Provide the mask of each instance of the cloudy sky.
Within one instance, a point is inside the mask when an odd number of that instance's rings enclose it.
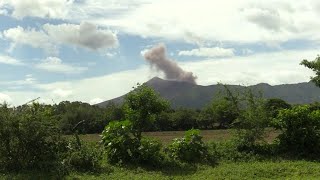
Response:
[[[265,2],[252,0],[101,0],[0,0],[0,101],[6,101],[13,105],[19,105],[37,97],[41,97],[40,101],[47,103],[57,103],[63,100],[73,101],[77,100],[87,102],[92,104],[119,96],[129,91],[134,84],[144,82],[155,76],[166,78],[166,75],[144,59],[143,55],[153,47],[159,44],[163,47],[166,59],[176,62],[180,69],[187,72],[191,72],[197,77],[196,82],[200,85],[209,85],[219,82],[231,84],[251,85],[263,82],[274,85],[278,84],[304,82],[309,80],[312,72],[298,64],[303,59],[313,60],[320,52],[320,2],[316,0],[270,0]]]

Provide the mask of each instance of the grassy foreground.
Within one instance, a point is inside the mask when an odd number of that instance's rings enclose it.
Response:
[[[264,162],[254,162],[232,163],[222,163],[215,167],[205,166],[196,166],[187,168],[183,170],[147,170],[139,167],[131,168],[120,168],[106,165],[101,173],[94,174],[88,173],[72,173],[64,179],[131,179],[129,180],[137,179],[141,180],[146,179],[146,180],[153,179],[309,179],[319,179],[320,175],[320,163],[301,161],[282,161],[276,162],[266,161]],[[54,174],[40,174],[36,172],[29,173],[23,174],[0,175],[0,179],[57,179]]]
[[[221,162],[215,166],[199,165],[187,165],[183,168],[179,168],[175,169],[171,168],[157,169],[148,169],[141,167],[123,167],[111,166],[103,161],[103,167],[98,173],[80,173],[72,172],[62,179],[135,179],[143,180],[141,179],[159,179],[309,179],[319,179],[320,175],[320,163],[316,162],[296,160],[280,160],[276,161],[268,160],[264,161],[238,162]],[[27,173],[13,174],[0,174],[0,179],[61,179],[61,177],[57,177],[57,175],[52,173],[26,172]],[[224,141],[232,138],[232,134],[231,130],[208,130],[200,132],[205,141]],[[185,133],[182,131],[169,131],[167,132],[145,132],[144,135],[158,139],[165,145],[169,144],[171,140],[177,137],[182,137]],[[92,134],[90,135],[80,135],[81,139],[87,142],[98,142],[101,137],[97,134]],[[267,133],[266,140],[270,142],[277,136],[278,132],[269,129]],[[72,138],[72,136],[67,137]]]
[[[320,175],[320,163],[309,162],[303,161],[297,161],[293,162],[289,161],[282,161],[278,162],[257,162],[235,163],[229,163],[221,164],[215,167],[203,166],[195,167],[193,170],[192,168],[187,171],[150,171],[138,168],[132,170],[116,168],[111,168],[109,173],[102,174],[98,175],[82,174],[73,174],[68,177],[70,179],[137,179],[141,180],[142,179],[319,179]]]

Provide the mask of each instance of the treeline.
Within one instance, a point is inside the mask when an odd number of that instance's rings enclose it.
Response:
[[[212,102],[202,109],[191,109],[183,108],[173,109],[169,106],[158,114],[156,114],[153,120],[150,124],[146,124],[143,130],[146,131],[166,131],[187,130],[192,128],[201,129],[219,129],[232,128],[235,121],[239,116],[239,114],[231,99],[226,96],[216,97]],[[110,104],[104,108],[88,104],[89,103],[64,101],[60,103],[52,105],[48,105],[38,104],[43,108],[51,112],[51,117],[64,134],[73,134],[74,132],[73,128],[80,122],[83,122],[77,128],[78,133],[83,134],[88,134],[101,133],[107,124],[112,121],[119,121],[125,119],[125,105],[120,105]],[[289,108],[292,106],[281,99],[269,99],[264,101],[264,107],[270,119],[274,118],[279,110]],[[15,108],[18,110],[22,110],[29,107],[26,105]],[[313,104],[312,107],[318,107],[318,104]]]

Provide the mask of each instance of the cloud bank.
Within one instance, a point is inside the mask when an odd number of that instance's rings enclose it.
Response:
[[[114,48],[118,46],[118,42],[117,35],[109,30],[105,30],[99,29],[93,24],[88,22],[83,22],[79,25],[73,24],[59,24],[61,25],[44,24],[40,30],[37,30],[33,28],[25,29],[19,26],[15,28],[11,28],[4,31],[3,34],[4,38],[11,41],[11,51],[18,45],[26,45],[30,46],[34,48],[40,48],[45,50],[48,54],[53,55],[58,55],[58,45],[66,44],[68,45],[85,48],[96,51],[105,49],[110,48]]]

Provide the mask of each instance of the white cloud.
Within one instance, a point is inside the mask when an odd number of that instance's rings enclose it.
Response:
[[[244,49],[242,49],[242,54],[247,55],[253,54],[255,52],[253,50],[246,48]]]
[[[91,100],[90,99],[89,104],[94,105],[102,102],[106,100],[99,98],[95,98]]]
[[[62,44],[63,43],[84,47],[89,49],[96,50],[107,48],[115,48],[118,44],[118,40],[116,34],[108,30],[103,30],[99,29],[93,24],[86,22],[82,22],[80,25],[68,24],[53,25],[49,24],[44,24],[43,28],[52,39],[57,42]]]
[[[28,74],[23,78],[25,79],[12,81],[7,81],[1,82],[0,80],[0,86],[2,86],[9,89],[25,89],[28,85],[29,87],[31,86],[38,83],[36,78],[34,78],[32,74]]]
[[[81,73],[87,70],[87,68],[85,67],[79,67],[72,65],[68,64],[64,64],[61,59],[60,59],[56,57],[49,57],[39,62],[41,63],[36,64],[35,67],[36,68],[44,70],[51,72],[60,73],[70,74],[74,74]]]
[[[27,74],[25,77],[24,83],[25,82],[27,84],[33,84],[37,81],[36,78],[34,78],[32,74]]]
[[[57,96],[62,98],[66,98],[70,96],[72,94],[72,90],[61,89],[59,88],[54,90],[53,89],[53,94]]]
[[[124,0],[120,1],[110,0],[89,0],[78,2],[71,0],[2,0],[0,5],[0,9],[8,9],[7,6],[11,7],[13,11],[12,16],[19,18],[27,16],[58,18],[64,18],[73,23],[79,23],[83,21],[93,22],[100,26],[113,27],[127,33],[137,34],[143,37],[159,37],[167,39],[176,39],[197,44],[201,44],[207,41],[249,42],[253,43],[275,41],[283,42],[293,39],[299,39],[320,40],[319,29],[320,31],[319,12],[319,4],[318,0],[307,0],[303,1],[281,0],[283,1],[274,0],[259,2],[255,0],[230,0],[222,1],[200,0],[195,1],[175,0]]]
[[[207,60],[195,62],[183,63],[180,65],[188,71],[192,71],[198,78],[198,83],[202,85],[208,85],[220,82],[228,84],[233,84],[252,85],[264,82],[272,85],[305,82],[310,80],[310,76],[314,75],[312,71],[300,65],[300,62],[304,59],[313,60],[320,49],[314,49],[316,50],[296,51],[298,50],[290,51],[283,51],[251,55],[240,57],[224,58],[212,60]]]
[[[0,9],[0,15],[4,15],[4,16],[8,15],[8,11],[4,9]]]
[[[21,19],[25,17],[30,16],[44,18],[64,18],[67,16],[68,12],[68,7],[69,9],[73,2],[73,0],[2,0],[4,1],[0,4],[0,8],[8,8],[12,9],[12,13],[11,15],[16,18]],[[7,9],[3,9],[1,10],[5,10]]]
[[[183,40],[187,42],[192,42],[196,44],[201,44],[205,41],[221,41],[247,43],[251,43],[271,41],[278,41],[282,42],[294,39],[299,39],[304,38],[312,40],[320,40],[319,29],[320,31],[319,13],[315,5],[320,3],[316,0],[296,1],[288,0],[278,1],[274,0],[259,2],[252,0],[230,0],[222,1],[200,0],[195,1],[175,0],[163,0],[159,1],[154,1],[144,4],[129,12],[121,14],[121,16],[109,18],[107,17],[92,17],[91,20],[101,25],[109,26],[111,25],[125,32],[139,35],[143,37],[158,37],[173,40]]]
[[[201,47],[197,49],[193,49],[188,51],[181,51],[177,54],[180,56],[190,56],[207,57],[213,57],[211,58],[220,57],[227,57],[234,56],[234,49],[228,49],[217,47],[209,48]]]
[[[15,65],[24,65],[21,61],[11,57],[10,56],[0,55],[0,63],[4,64]]]
[[[111,53],[113,52],[107,52],[105,55],[110,58],[112,58],[116,56],[117,55],[119,54],[116,52]]]
[[[5,103],[3,102],[9,103],[13,102],[12,101],[11,97],[8,95],[0,92],[0,104]]]
[[[28,45],[34,48],[40,48],[45,50],[48,54],[53,55],[58,55],[58,45],[64,44],[73,45],[93,50],[102,50],[108,48],[114,48],[118,46],[118,42],[117,35],[109,30],[105,30],[99,29],[93,24],[86,22],[84,22],[79,25],[71,24],[64,24],[56,25],[46,24],[41,27],[43,28],[39,30],[31,29],[25,29],[19,26],[15,28],[11,28],[4,31],[3,34],[4,38],[12,42],[9,51],[11,51],[18,45]]]
[[[20,105],[34,98],[38,97],[42,98],[38,102],[49,103],[58,103],[65,100],[74,101],[81,101],[91,103],[97,102],[101,100],[105,100],[113,98],[124,94],[131,90],[133,86],[137,83],[142,83],[148,80],[157,75],[157,73],[152,71],[146,66],[141,66],[140,68],[133,70],[129,70],[98,77],[89,78],[81,79],[83,80],[66,81],[44,84],[34,84],[32,88],[37,89],[37,91],[31,90],[27,90],[19,91],[15,90],[2,92],[9,95],[12,97],[12,101],[14,105]]]
[[[49,54],[57,54],[57,50],[56,46],[52,43],[49,37],[42,31],[37,31],[34,29],[25,29],[19,26],[18,27],[9,29],[4,31],[3,33],[4,37],[12,42],[11,47],[11,51],[17,45],[21,44],[22,45],[28,45],[34,48],[42,48],[46,50]]]

